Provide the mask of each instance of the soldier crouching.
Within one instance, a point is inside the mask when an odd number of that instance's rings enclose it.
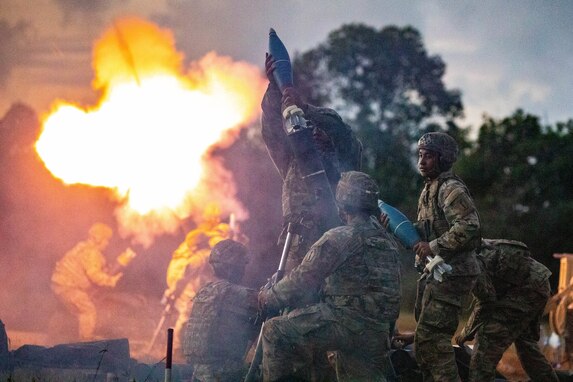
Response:
[[[559,382],[555,372],[539,348],[540,327],[541,317],[550,294],[549,277],[551,273],[545,266],[533,259],[527,246],[521,242],[509,240],[483,240],[478,259],[481,265],[482,271],[473,290],[474,300],[474,308],[469,320],[456,340],[459,345],[476,337],[470,364],[469,382],[494,381],[496,367],[506,350],[514,342],[518,357],[525,371],[533,381]]]
[[[329,351],[337,351],[336,372],[338,381],[385,381],[393,372],[388,358],[389,344],[389,326],[398,318],[400,295],[400,268],[397,249],[385,230],[372,217],[381,215],[377,206],[378,188],[373,179],[364,173],[352,171],[343,173],[337,188],[336,197],[340,213],[345,225],[329,230],[313,245],[300,264],[274,286],[259,293],[259,303],[263,311],[278,310],[287,306],[295,309],[288,314],[270,319],[265,323],[263,331],[263,381],[293,381],[310,379],[304,374],[313,362],[313,354]],[[304,307],[296,305],[301,301],[307,301],[308,294],[313,295],[315,303]]]
[[[240,285],[247,262],[247,250],[243,244],[227,239],[216,244],[211,251],[209,262],[213,268],[217,280],[202,287],[195,297],[184,338],[184,353],[188,362],[194,366],[193,381],[203,382],[242,381],[246,372],[245,355],[248,346],[253,340],[258,332],[254,322],[257,314],[257,291]]]

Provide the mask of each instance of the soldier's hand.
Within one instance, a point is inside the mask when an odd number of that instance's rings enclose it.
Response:
[[[274,83],[275,81],[273,74],[274,71],[276,66],[275,63],[273,56],[266,52],[265,57],[265,69],[266,75],[269,81],[269,82]]]
[[[289,87],[285,89],[284,90],[282,98],[282,105],[283,109],[284,109],[289,106],[296,106],[304,110],[305,106],[305,101],[304,103],[298,91],[293,87]]]
[[[383,227],[387,230],[389,230],[389,226],[390,220],[387,214],[383,213],[381,213],[380,217],[380,221]]]
[[[455,342],[458,346],[463,347],[465,342],[468,340],[466,336],[465,335],[460,333],[454,337],[454,340]]]
[[[397,349],[401,349],[408,345],[412,344],[414,341],[414,333],[398,333],[391,337],[392,338],[391,342],[392,348]]]
[[[423,260],[428,256],[432,255],[432,251],[431,251],[429,243],[424,241],[420,241],[414,245],[413,249],[415,253],[420,259],[421,260]]]
[[[112,275],[112,280],[111,280],[113,288],[115,286],[119,280],[123,275],[123,272],[119,272],[121,273],[118,273],[113,276]]]
[[[170,302],[169,301],[173,299],[173,293],[170,289],[166,289],[164,293],[160,302],[161,305],[166,305]]]
[[[267,289],[269,289],[278,282],[278,274],[276,271],[267,281],[267,283],[264,288]]]
[[[274,317],[279,315],[278,310],[271,307],[269,303],[271,296],[272,291],[269,289],[262,288],[258,295],[258,304],[259,314],[263,320]]]

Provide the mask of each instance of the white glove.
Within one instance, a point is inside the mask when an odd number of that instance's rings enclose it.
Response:
[[[425,266],[424,270],[433,276],[438,282],[443,282],[443,273],[449,273],[452,271],[452,267],[448,264],[444,262],[443,258],[438,255],[434,257],[429,256],[427,257],[429,261]]]

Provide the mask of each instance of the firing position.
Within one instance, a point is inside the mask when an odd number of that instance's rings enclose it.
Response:
[[[282,193],[283,231],[279,239],[279,245],[283,247],[288,223],[294,223],[299,227],[298,234],[293,241],[287,261],[287,270],[291,270],[300,263],[310,247],[329,228],[324,216],[316,207],[316,196],[308,188],[303,178],[305,157],[301,163],[296,158],[284,128],[283,111],[286,107],[294,105],[301,109],[307,122],[312,129],[312,137],[332,190],[334,191],[342,171],[360,170],[362,146],[350,128],[334,110],[328,108],[313,106],[303,101],[295,87],[289,87],[282,93],[273,75],[275,68],[275,59],[267,54],[265,64],[269,84],[262,101],[262,135],[270,156],[283,181]]]
[[[364,173],[352,171],[343,173],[337,187],[336,198],[341,218],[345,225],[327,231],[310,249],[300,264],[281,280],[269,289],[262,290],[259,295],[259,304],[263,312],[277,311],[285,307],[295,308],[286,315],[275,317],[265,322],[263,332],[263,381],[295,381],[308,370],[313,361],[313,355],[323,353],[328,350],[336,351],[336,373],[339,381],[386,381],[386,375],[394,371],[388,369],[389,327],[398,317],[400,296],[400,269],[397,249],[387,233],[373,216],[379,216],[378,201],[378,188],[373,179]],[[301,301],[314,301],[311,305],[301,306]]]

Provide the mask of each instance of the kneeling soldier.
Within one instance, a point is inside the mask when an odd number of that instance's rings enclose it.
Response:
[[[216,244],[210,254],[209,261],[218,280],[207,284],[199,290],[193,301],[193,305],[184,339],[184,353],[188,362],[194,366],[193,381],[207,382],[226,381],[241,381],[246,373],[245,354],[249,345],[257,335],[258,331],[254,323],[257,313],[257,291],[239,285],[244,273],[247,262],[247,250],[244,245],[232,240],[228,239]]]

